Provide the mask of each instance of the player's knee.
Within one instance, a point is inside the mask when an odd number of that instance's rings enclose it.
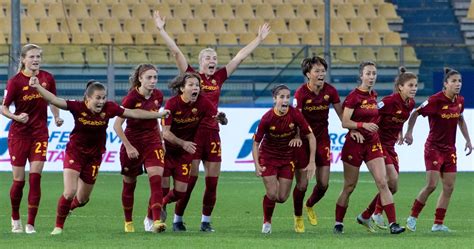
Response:
[[[74,197],[76,192],[75,190],[70,190],[72,191],[65,191],[63,194],[63,195],[65,199],[71,201],[69,200],[73,200]]]
[[[356,183],[352,184],[347,184],[344,186],[344,190],[342,190],[348,194],[351,194],[354,190],[356,186]]]
[[[278,197],[276,193],[267,193],[266,195],[268,199],[272,200],[273,201],[277,201]]]
[[[454,184],[447,184],[443,186],[443,192],[448,195],[450,196],[453,193],[454,189]]]
[[[430,193],[434,192],[436,188],[436,184],[428,184],[425,188],[426,192]]]

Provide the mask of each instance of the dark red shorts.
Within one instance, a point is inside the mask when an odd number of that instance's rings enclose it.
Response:
[[[330,166],[330,143],[329,139],[319,138],[317,140],[316,155],[315,162],[317,167]],[[303,139],[303,143],[301,147],[295,149],[296,159],[295,157],[296,165],[296,169],[301,169],[306,168],[309,162],[309,158],[310,152],[309,143],[307,139]]]
[[[63,163],[63,169],[69,168],[67,169],[72,169],[80,173],[80,177],[85,183],[90,184],[94,184],[98,175],[102,159],[101,156],[96,157],[92,156],[88,156],[84,155],[80,157],[66,152],[65,157]]]
[[[383,148],[384,160],[386,165],[392,164],[394,167],[397,173],[399,173],[399,164],[398,155],[395,150],[393,146],[390,147],[386,146],[382,146]]]
[[[457,159],[455,150],[451,151],[441,151],[434,149],[425,147],[424,155],[426,171],[449,172],[447,173],[457,172]]]
[[[121,146],[120,154],[121,170],[121,174],[123,175],[132,177],[140,175],[144,173],[143,167],[145,168],[157,166],[160,167],[164,167],[165,161],[165,152],[161,142],[158,142],[150,144],[140,144],[132,143],[133,146],[138,150],[139,154],[138,158],[130,159],[128,156],[124,145]]]
[[[283,178],[292,180],[294,176],[295,167],[295,163],[293,161],[287,162],[285,162],[274,160],[265,159],[261,157],[259,159],[260,166],[266,168],[266,170],[262,172],[262,177],[271,176],[276,176],[279,178]]]
[[[163,177],[168,177],[172,176],[174,180],[187,183],[188,182],[191,165],[193,159],[193,155],[186,152],[183,150],[179,152],[173,152],[167,151],[165,155],[165,166],[164,170]]]
[[[11,165],[19,167],[25,167],[27,159],[29,162],[38,161],[42,161],[42,162],[46,161],[46,157],[48,144],[48,138],[47,137],[43,138],[39,138],[19,139],[8,139],[8,147],[11,163]]]
[[[383,150],[381,144],[378,139],[373,142],[367,143],[369,142],[358,143],[354,140],[350,138],[346,138],[341,154],[342,161],[352,165],[352,166],[359,167],[361,166],[362,162],[367,162],[377,158],[383,158]]]
[[[196,151],[193,156],[193,159],[197,159],[210,162],[222,162],[221,155],[221,142],[218,130],[206,129],[200,129],[196,134],[194,141],[197,145]]]

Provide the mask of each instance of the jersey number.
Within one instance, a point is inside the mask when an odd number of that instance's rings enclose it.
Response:
[[[37,154],[41,154],[42,156],[46,156],[47,148],[47,142],[36,142],[36,146],[35,153]]]
[[[220,142],[211,142],[212,150],[211,148],[211,153],[216,154],[217,152],[218,156],[221,156],[221,151]]]
[[[160,150],[154,150],[154,151],[156,155],[158,160],[160,160],[161,163],[164,164],[164,150],[162,149],[158,149]]]

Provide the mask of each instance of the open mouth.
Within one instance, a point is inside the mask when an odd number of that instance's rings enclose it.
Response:
[[[193,97],[197,97],[199,93],[198,92],[194,92],[190,95]]]
[[[281,107],[284,108],[288,108],[289,105],[287,104],[282,104]]]
[[[215,70],[216,66],[217,65],[209,65],[208,68],[210,70]]]

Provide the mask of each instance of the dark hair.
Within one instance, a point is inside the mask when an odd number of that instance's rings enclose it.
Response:
[[[279,91],[284,90],[285,90],[285,89],[290,91],[291,93],[291,91],[286,85],[282,84],[278,85],[277,85],[270,91],[272,92],[272,96],[275,97],[278,95]]]
[[[399,70],[398,74],[395,79],[394,90],[395,93],[399,93],[400,91],[399,86],[403,86],[406,82],[412,79],[417,79],[417,77],[414,73],[410,72],[407,72],[406,68],[402,66],[398,68],[400,69]]]
[[[186,83],[186,80],[190,78],[195,78],[198,80],[199,84],[201,80],[200,75],[194,72],[184,72],[186,73],[182,73],[177,76],[170,82],[168,86],[172,91],[173,93],[177,95],[182,94],[181,87],[184,87]]]
[[[106,86],[101,83],[95,80],[89,80],[86,85],[86,89],[84,95],[84,99],[85,101],[86,97],[91,97],[95,91],[99,91],[103,90],[106,91]]]
[[[141,82],[139,80],[140,76],[145,72],[149,70],[153,70],[158,71],[156,67],[154,65],[150,64],[139,64],[139,65],[135,67],[129,78],[129,82],[131,86],[130,89],[130,90],[134,90],[133,89],[141,86]]]
[[[445,67],[443,71],[444,71],[444,77],[443,82],[447,82],[448,78],[452,76],[453,75],[460,75],[460,73],[458,71],[451,68]]]
[[[25,59],[27,52],[31,50],[36,49],[40,50],[40,54],[42,54],[42,50],[41,47],[35,44],[25,44],[27,45],[23,46],[20,52],[20,57],[19,61],[18,72],[23,71],[21,70],[25,69],[25,64],[23,63],[23,59]]]
[[[301,65],[302,72],[304,76],[305,77],[307,78],[306,74],[311,71],[312,67],[316,64],[320,64],[324,66],[325,70],[327,70],[327,63],[324,58],[318,56],[314,56],[310,58],[306,58],[302,60]]]

